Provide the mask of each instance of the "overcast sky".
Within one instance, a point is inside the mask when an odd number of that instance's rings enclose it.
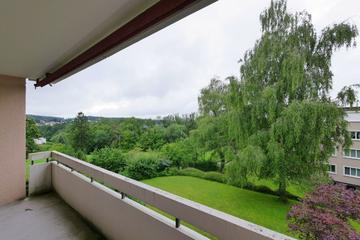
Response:
[[[200,89],[208,84],[210,79],[214,76],[224,78],[231,75],[239,76],[239,66],[238,61],[243,55],[245,51],[253,47],[255,40],[259,38],[260,32],[259,14],[269,5],[270,0],[220,0],[215,3],[110,57],[51,87],[45,87],[34,90],[32,82],[27,82],[27,113],[32,114],[72,117],[81,110],[88,115],[125,117],[129,116],[144,117],[154,117],[177,113],[181,114],[193,112],[198,110],[197,99]],[[330,24],[347,20],[360,26],[360,0],[290,0],[287,5],[291,12],[305,10],[312,14],[314,26],[319,30]],[[347,50],[343,49],[335,53],[333,59],[334,87],[333,96],[342,86],[360,82],[360,46]]]

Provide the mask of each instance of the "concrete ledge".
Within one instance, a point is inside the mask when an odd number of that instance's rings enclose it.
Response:
[[[155,212],[129,199],[122,199],[121,195],[106,187],[101,184],[94,182],[91,183],[89,178],[66,167],[52,162],[52,179],[53,187],[60,197],[68,204],[82,215],[86,219],[94,225],[105,236],[110,239],[134,240],[139,239],[157,240],[161,239],[184,240],[197,239],[201,240],[208,239],[185,227],[175,228],[175,223]]]
[[[32,165],[30,166],[29,183],[29,195],[32,195],[46,193],[51,191],[52,187],[52,171],[51,164],[49,163],[44,163],[42,164],[38,164]]]
[[[159,209],[181,220],[188,222],[196,227],[224,240],[253,239],[274,239],[283,240],[292,238],[252,223],[219,211],[189,200],[128,178],[77,159],[73,157],[57,152],[52,152],[52,158],[60,163],[65,165],[74,170],[86,175],[103,184],[133,197]]]
[[[49,151],[46,151],[42,152],[30,153],[28,159],[31,160],[38,160],[47,159],[51,157],[51,152]]]

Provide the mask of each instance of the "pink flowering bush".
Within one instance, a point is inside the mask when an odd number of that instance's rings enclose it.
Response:
[[[299,238],[304,239],[315,239],[338,240],[360,240],[360,235],[352,229],[348,222],[349,219],[360,220],[360,193],[351,189],[346,189],[346,186],[341,184],[337,184],[335,185],[324,185],[320,186],[313,192],[305,197],[301,203],[293,206],[287,216],[290,230],[298,234]]]

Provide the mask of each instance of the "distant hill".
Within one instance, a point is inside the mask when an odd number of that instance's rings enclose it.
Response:
[[[43,123],[53,122],[60,123],[65,122],[65,118],[50,116],[45,116],[37,115],[27,114],[27,118],[33,119],[35,122],[40,124]]]
[[[98,121],[106,119],[113,120],[125,120],[129,118],[121,117],[107,117],[91,116],[87,116],[88,120],[91,121]]]
[[[49,125],[49,123],[53,124],[70,122],[75,118],[68,118],[49,116],[35,115],[31,114],[27,114],[27,117],[33,119],[37,124],[42,125]],[[92,122],[97,122],[103,120],[109,120],[122,121],[132,118],[130,117],[109,117],[91,116],[87,116],[88,120]],[[162,121],[157,119],[155,120],[153,119],[151,120],[158,124]],[[146,120],[144,119],[138,118],[134,118],[140,120]]]

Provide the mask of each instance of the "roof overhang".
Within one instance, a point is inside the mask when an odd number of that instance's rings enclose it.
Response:
[[[5,0],[0,11],[0,35],[2,39],[0,46],[1,55],[0,60],[0,74],[28,78],[36,81],[36,87],[42,87],[48,84],[55,83],[109,56],[184,17],[216,1],[217,0],[108,0],[104,1],[92,0],[65,0],[59,1],[37,0],[26,1],[18,0]]]

